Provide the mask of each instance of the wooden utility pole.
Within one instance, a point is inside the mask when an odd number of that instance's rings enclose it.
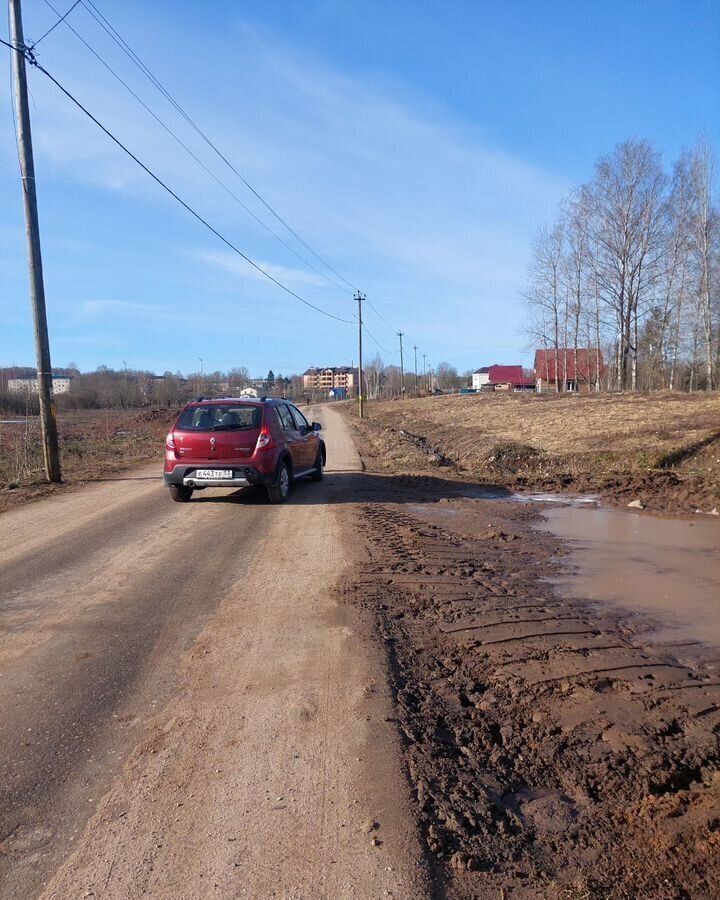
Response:
[[[404,334],[400,329],[397,333],[399,338],[400,350],[400,370],[401,392],[401,397],[403,397],[405,393],[404,374],[403,351],[403,343],[402,339]]]
[[[414,374],[415,378],[414,387],[415,396],[418,396],[418,376],[417,353],[418,348],[417,345],[413,345],[414,355]]]
[[[427,375],[426,358],[426,354],[423,353],[423,372],[424,390],[427,391]]]
[[[61,483],[61,470],[55,407],[53,396],[52,373],[45,300],[33,154],[24,52],[25,48],[21,12],[20,0],[9,0],[10,40],[13,46],[12,61],[14,96],[17,121],[17,138],[25,212],[31,297],[34,323],[41,430],[46,478],[49,482]]]
[[[356,295],[358,306],[358,351],[359,355],[358,376],[358,416],[362,419],[364,414],[363,401],[363,374],[362,341],[362,302],[364,298],[362,294],[358,291]]]

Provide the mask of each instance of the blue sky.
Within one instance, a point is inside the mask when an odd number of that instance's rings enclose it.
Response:
[[[99,8],[245,177],[338,272],[366,293],[386,322],[367,310],[367,326],[380,344],[395,351],[397,327],[434,363],[447,358],[461,370],[489,363],[531,362],[523,329],[522,292],[532,237],[572,184],[590,177],[595,159],[627,136],[647,137],[657,144],[667,164],[701,133],[720,146],[720,4],[714,0],[595,2],[346,2],[342,0],[215,2],[96,0]],[[244,364],[254,373],[299,371],[310,365],[348,364],[357,357],[355,328],[316,314],[266,281],[166,196],[38,73],[31,72],[32,114],[53,363],[177,370],[222,369]],[[61,24],[37,47],[40,61],[158,174],[240,248],[304,298],[342,317],[353,317],[352,292],[336,288],[275,240],[197,165]],[[0,364],[32,364],[34,358],[20,189],[12,126],[8,60],[0,92]],[[80,5],[68,20],[226,185],[277,232],[283,229],[140,74]],[[44,0],[24,0],[25,36],[36,40],[55,20]]]

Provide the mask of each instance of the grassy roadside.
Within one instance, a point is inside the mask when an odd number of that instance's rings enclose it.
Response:
[[[369,403],[365,419],[358,420],[352,404],[343,409],[357,437],[369,469],[393,473],[443,468],[444,473],[519,490],[592,492],[620,505],[636,499],[649,508],[676,513],[710,512],[720,505],[720,395],[659,394],[576,396],[498,394],[432,397]]]
[[[38,420],[34,418],[0,426],[0,512],[33,500],[70,489],[74,486],[121,473],[144,463],[156,460],[160,471],[163,441],[176,410],[166,409],[147,409],[143,410],[76,410],[59,413],[58,428],[62,455],[63,485],[49,485],[44,480]]]

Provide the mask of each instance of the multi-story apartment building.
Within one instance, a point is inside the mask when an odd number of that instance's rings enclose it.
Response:
[[[312,367],[303,373],[303,389],[307,392],[326,392],[333,389],[342,388],[347,391],[348,396],[352,396],[355,392],[357,383],[357,368],[342,366],[344,367],[328,367],[324,368]]]
[[[7,388],[9,392],[29,394],[39,394],[39,388],[38,380],[36,376],[10,378],[7,382]],[[52,380],[53,394],[61,394],[69,392],[72,378],[68,376],[63,376],[53,375]]]

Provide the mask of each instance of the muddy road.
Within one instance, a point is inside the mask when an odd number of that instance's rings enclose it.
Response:
[[[713,898],[720,895],[720,647],[688,638],[683,630],[658,637],[661,619],[611,603],[591,602],[581,594],[555,590],[553,580],[567,569],[556,538],[535,529],[541,510],[488,496],[450,497],[439,478],[434,499],[431,479],[425,479],[425,502],[365,505],[363,512],[370,537],[370,556],[356,584],[347,586],[355,600],[376,610],[389,649],[399,725],[404,736],[406,757],[428,846],[454,873],[448,891],[456,897]]]
[[[635,607],[595,595],[573,573],[576,562],[561,538],[542,528],[544,505],[511,502],[509,491],[459,479],[451,473],[381,474],[364,471],[343,418],[325,407],[313,414],[325,424],[330,466],[323,484],[298,484],[288,505],[270,508],[260,493],[205,492],[189,505],[171,504],[153,469],[17,510],[2,516],[0,638],[0,897],[66,897],[440,898],[709,900],[720,895],[720,649],[708,628],[686,630],[663,618],[663,603]],[[675,572],[669,605],[677,619],[693,620],[697,609]],[[703,559],[714,565],[717,530],[701,540]],[[703,611],[717,624],[717,611],[705,603]]]
[[[344,425],[331,411],[319,411],[329,449],[328,477],[322,484],[298,483],[290,504],[271,508],[261,492],[232,493],[207,490],[189,505],[172,504],[156,467],[3,515],[0,554],[1,615],[0,674],[0,897],[8,897],[335,897],[427,896],[425,865],[402,768],[382,654],[372,639],[372,616],[339,603],[335,585],[354,561],[349,500],[361,465]]]

